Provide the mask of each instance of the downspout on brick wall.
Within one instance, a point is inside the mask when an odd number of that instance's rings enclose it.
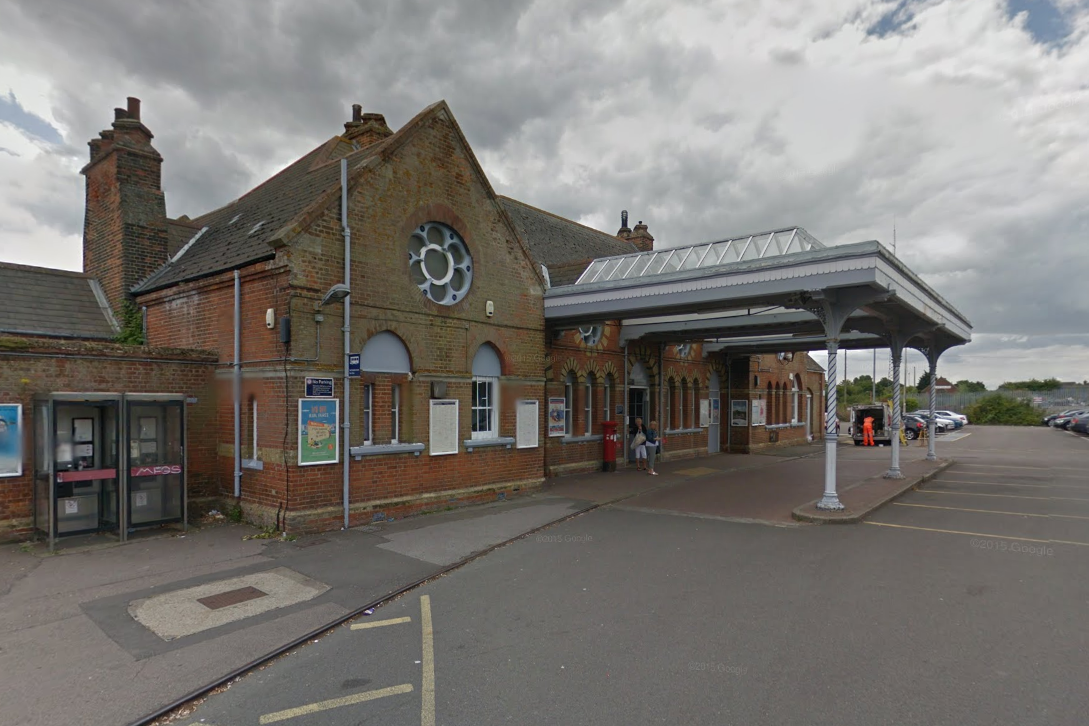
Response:
[[[344,310],[343,341],[343,396],[344,400],[343,419],[343,438],[340,448],[340,452],[343,459],[343,527],[346,531],[349,527],[350,490],[349,464],[350,458],[348,454],[350,444],[349,437],[350,422],[349,389],[349,366],[348,359],[350,348],[350,298],[351,280],[350,276],[351,256],[351,235],[348,221],[347,158],[341,158],[341,221],[344,240],[344,284],[349,290],[343,301]]]
[[[241,496],[241,479],[242,475],[241,454],[241,361],[240,300],[241,292],[240,272],[237,268],[234,272],[234,354],[233,396],[234,436],[234,496],[237,503]]]

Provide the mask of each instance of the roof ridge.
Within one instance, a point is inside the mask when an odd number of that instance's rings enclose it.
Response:
[[[57,268],[53,268],[0,261],[0,268],[30,272],[54,274],[85,279],[96,279],[87,273],[82,271],[65,270]]]
[[[575,225],[614,241],[620,242],[630,245],[635,252],[639,250],[632,242],[608,233],[562,216],[544,209],[529,204],[505,195],[496,195],[499,200],[506,200],[518,204],[529,209],[549,216],[564,222]]]

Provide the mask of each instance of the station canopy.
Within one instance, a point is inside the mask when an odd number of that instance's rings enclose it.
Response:
[[[545,295],[545,318],[558,329],[584,327],[618,319],[622,322],[621,341],[666,342],[704,342],[707,352],[718,349],[743,353],[825,349],[830,313],[846,321],[837,337],[840,348],[863,349],[889,347],[889,332],[895,330],[913,346],[925,345],[943,350],[970,342],[972,325],[965,317],[877,240],[827,247],[801,227],[788,227],[716,241],[594,259],[573,284],[551,288]]]

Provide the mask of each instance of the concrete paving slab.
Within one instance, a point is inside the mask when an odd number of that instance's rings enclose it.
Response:
[[[276,568],[268,571],[223,580],[134,601],[129,608],[130,615],[161,638],[167,641],[204,631],[232,622],[311,600],[329,590],[329,586],[287,568]],[[220,605],[230,595],[243,595],[246,600]],[[221,598],[218,603],[211,599],[216,597]]]

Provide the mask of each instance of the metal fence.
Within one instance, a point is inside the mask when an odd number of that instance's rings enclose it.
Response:
[[[1081,406],[1089,407],[1089,386],[1080,385],[1063,387],[1052,391],[1002,390],[975,393],[959,392],[955,393],[939,390],[936,395],[937,409],[961,412],[981,399],[997,393],[1022,402],[1028,403],[1040,410],[1042,414],[1053,413]],[[925,392],[918,395],[919,408],[927,408],[929,401],[928,396]]]

